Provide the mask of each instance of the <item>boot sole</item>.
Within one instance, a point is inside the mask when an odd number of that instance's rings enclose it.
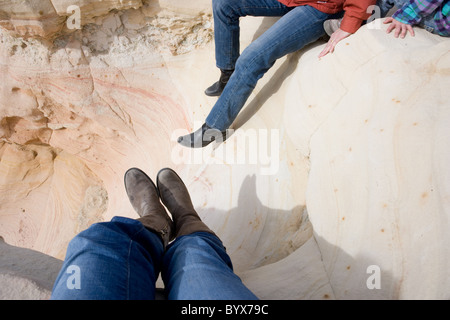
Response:
[[[205,95],[211,97],[217,97],[221,95],[223,91],[214,93],[209,93],[205,91]]]

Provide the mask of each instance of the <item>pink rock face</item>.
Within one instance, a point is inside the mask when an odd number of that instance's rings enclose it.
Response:
[[[95,68],[83,63],[67,70],[49,70],[43,67],[15,65],[11,60],[8,65],[3,65],[2,69],[8,76],[3,88],[3,116],[2,125],[4,137],[9,143],[3,143],[5,169],[8,176],[15,176],[17,184],[24,183],[22,178],[34,180],[38,185],[46,181],[55,179],[55,163],[59,162],[61,156],[68,157],[60,164],[64,166],[78,163],[80,167],[73,172],[73,178],[83,185],[76,197],[68,202],[83,203],[86,191],[92,183],[83,181],[85,174],[98,177],[94,186],[105,191],[104,181],[109,180],[99,177],[114,176],[113,183],[118,188],[123,174],[128,166],[139,165],[148,169],[152,162],[170,163],[170,134],[172,129],[186,127],[188,123],[186,112],[181,106],[175,94],[170,94],[173,84],[169,81],[147,77],[145,82],[139,73],[149,70],[162,76],[168,72],[161,62],[154,66],[140,65],[138,69],[130,68]],[[47,253],[59,252],[58,258],[63,258],[63,250],[52,243]],[[37,246],[31,238],[40,238],[39,227],[28,238],[32,247]],[[64,236],[65,242],[81,228],[76,227]],[[49,204],[44,198],[39,201],[44,208]],[[27,172],[22,174],[10,172],[15,169]],[[114,158],[118,160],[112,167],[109,163]],[[82,218],[73,217],[76,223],[81,222]],[[35,168],[25,168],[27,163]],[[117,171],[116,175],[105,171]],[[75,213],[79,209],[73,208],[71,213]],[[42,173],[48,169],[47,177]],[[63,189],[53,190],[62,193]],[[107,208],[107,199],[103,209]],[[52,216],[61,216],[53,212]],[[101,220],[102,212],[97,218]],[[7,101],[16,102],[10,105]],[[149,161],[143,161],[146,157]]]

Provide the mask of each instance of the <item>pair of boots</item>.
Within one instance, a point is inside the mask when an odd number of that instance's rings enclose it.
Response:
[[[170,241],[178,237],[196,232],[206,232],[214,234],[201,220],[194,208],[186,186],[176,172],[169,168],[161,169],[157,176],[157,186],[142,170],[135,168],[131,168],[125,174],[124,178],[125,188],[130,201],[134,209],[140,216],[139,220],[146,228],[155,233],[161,238],[164,248],[166,248]],[[171,213],[172,219],[168,215],[164,206]]]

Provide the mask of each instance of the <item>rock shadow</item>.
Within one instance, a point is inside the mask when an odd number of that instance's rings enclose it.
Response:
[[[305,206],[298,205],[290,210],[271,208],[263,204],[258,197],[256,179],[256,175],[249,175],[244,178],[239,191],[237,206],[226,212],[212,208],[203,208],[197,209],[203,220],[219,235],[232,259],[236,273],[240,275],[246,285],[261,299],[296,299],[313,300],[318,299],[363,300],[399,299],[401,282],[397,281],[369,249],[359,248],[359,254],[351,255],[341,248],[315,233]],[[0,273],[12,275],[32,281],[41,289],[50,292],[62,265],[62,261],[34,250],[21,248],[7,244],[0,237]]]
[[[285,60],[277,69],[273,75],[255,96],[253,99],[248,101],[246,106],[241,110],[231,127],[236,130],[240,128],[256,114],[268,100],[272,96],[276,94],[282,86],[285,80],[295,72],[299,61],[302,55],[306,52],[317,46],[321,45],[325,42],[321,39],[318,40],[293,53],[287,55]],[[265,17],[255,33],[252,41],[256,40],[261,35],[275,23],[280,17]]]
[[[400,283],[385,264],[385,260],[382,261],[377,259],[375,254],[371,252],[370,248],[360,248],[359,253],[355,255],[350,254],[340,247],[327,241],[326,239],[314,233],[314,237],[320,252],[322,261],[328,277],[335,299],[340,300],[395,300],[399,299],[399,293]]]
[[[398,282],[382,261],[377,261],[376,254],[371,254],[370,248],[360,248],[358,255],[351,255],[337,245],[331,243],[314,232],[305,206],[296,206],[290,210],[270,208],[262,203],[257,194],[256,175],[250,175],[245,177],[240,187],[237,206],[226,212],[209,207],[197,209],[202,218],[221,238],[232,260],[235,271],[249,288],[261,299],[302,300],[326,300],[330,299],[345,300],[387,300],[398,299],[400,282]]]
[[[236,271],[251,269],[275,262],[284,258],[293,252],[312,236],[312,231],[305,207],[301,205],[297,205],[290,210],[271,208],[263,204],[258,197],[256,187],[256,175],[250,175],[245,177],[240,188],[236,207],[228,211],[218,210],[213,207],[196,208],[199,214],[207,225],[219,235],[232,259]]]
[[[40,290],[51,292],[52,289],[57,276],[62,266],[63,261],[37,251],[7,244],[1,236],[0,238],[0,275],[9,275],[28,280],[35,284]],[[4,295],[8,293],[6,292],[1,294]],[[2,284],[2,290],[5,290]],[[25,297],[28,293],[24,293]]]

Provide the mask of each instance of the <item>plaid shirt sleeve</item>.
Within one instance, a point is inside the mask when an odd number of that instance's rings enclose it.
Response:
[[[407,3],[405,5],[394,13],[393,18],[403,23],[413,25],[418,24],[424,16],[428,16],[434,13],[440,7],[442,7],[442,10],[437,11],[435,19],[445,20],[449,19],[450,4],[448,0],[411,0]]]

